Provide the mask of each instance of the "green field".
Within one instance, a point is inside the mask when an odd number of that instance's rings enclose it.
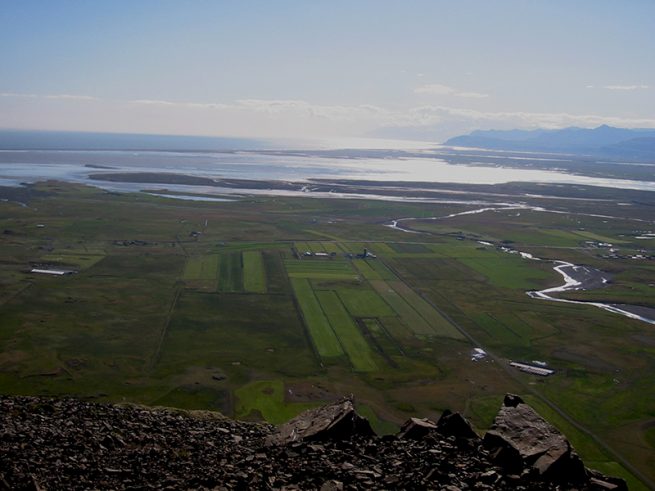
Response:
[[[290,278],[306,278],[332,280],[351,280],[359,278],[353,270],[349,262],[333,260],[325,258],[308,258],[300,260],[289,260],[285,261],[285,265]]]
[[[428,323],[436,335],[458,339],[463,339],[463,335],[433,307],[429,304],[414,291],[404,283],[399,281],[394,281],[387,284],[396,291],[405,301],[409,305]]]
[[[316,406],[316,403],[286,403],[284,399],[285,393],[284,383],[280,380],[275,380],[271,381],[258,381],[252,382],[236,390],[235,393],[237,400],[235,412],[237,417],[245,419],[264,419],[274,424],[278,424],[283,423],[294,417],[301,412]]]
[[[305,322],[311,336],[314,345],[319,355],[323,358],[330,358],[340,356],[344,354],[342,347],[310,285],[308,280],[300,278],[294,278],[291,282]]]
[[[218,289],[222,292],[238,292],[243,291],[243,273],[242,254],[238,252],[234,252],[230,253],[221,253],[219,263]]]
[[[243,261],[243,279],[244,289],[249,292],[258,293],[266,293],[266,278],[263,259],[260,251],[246,251],[242,253]]]
[[[588,306],[533,300],[525,292],[562,284],[550,260],[562,260],[602,270],[612,281],[600,288],[568,292],[565,297],[655,307],[655,269],[653,259],[632,260],[634,254],[655,258],[655,241],[633,239],[642,230],[649,229],[655,200],[635,191],[507,184],[496,188],[506,201],[513,199],[566,213],[509,210],[403,223],[427,234],[409,234],[382,226],[397,217],[441,217],[473,207],[455,204],[251,196],[231,202],[180,201],[142,194],[122,194],[55,182],[39,184],[24,192],[26,207],[0,200],[0,394],[70,395],[101,401],[121,401],[195,409],[212,409],[241,418],[280,422],[305,409],[351,393],[378,429],[390,432],[410,416],[438,418],[444,408],[465,412],[481,431],[489,425],[506,392],[522,393],[552,422],[563,429],[589,465],[625,476],[636,490],[639,481],[619,463],[618,455],[655,480],[655,392],[655,333],[651,325]],[[544,360],[557,371],[552,377],[539,378],[510,370],[508,360]],[[78,272],[61,278],[28,273],[38,264],[66,266]],[[545,260],[532,261],[501,251],[500,245],[531,253]],[[493,192],[467,187],[467,199],[492,200]],[[610,258],[609,250],[587,241],[617,242],[621,254]],[[483,347],[491,356],[479,362],[470,361],[473,347]],[[366,247],[378,259],[354,259]],[[329,257],[301,255],[305,251],[335,253]],[[619,198],[631,206],[614,206]]]
[[[104,258],[104,253],[94,254],[90,254],[85,251],[71,251],[67,250],[54,254],[44,254],[39,260],[63,266],[68,265],[82,269],[86,269],[91,267]]]
[[[217,278],[218,272],[218,263],[219,255],[205,255],[203,256],[193,256],[188,258],[183,274],[182,278],[186,280],[213,280]]]
[[[354,289],[342,288],[337,291],[338,295],[350,314],[354,317],[382,317],[396,315],[392,309],[375,291],[367,289]]]
[[[329,291],[316,291],[316,295],[327,318],[334,332],[337,336],[354,369],[360,371],[371,371],[376,370],[377,366],[373,358],[373,352],[346,310],[343,304],[335,292]]]
[[[371,281],[372,286],[377,292],[393,309],[400,317],[406,326],[419,335],[429,336],[434,334],[433,330],[426,320],[409,304],[386,282],[381,280]]]

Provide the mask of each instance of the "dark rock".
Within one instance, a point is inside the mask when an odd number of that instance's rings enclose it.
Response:
[[[344,487],[342,482],[341,481],[333,480],[329,480],[322,484],[320,491],[343,491]]]
[[[566,438],[560,432],[541,417],[533,408],[522,402],[518,396],[508,395],[496,418],[492,427],[485,436],[484,443],[489,450],[495,462],[511,473],[518,472],[519,457],[524,468],[534,469],[540,477],[544,479],[568,483],[580,483],[586,481],[586,474],[584,466]]]
[[[628,491],[627,483],[623,479],[615,477],[606,476],[598,471],[587,469],[587,473],[589,477],[589,486],[592,490],[605,491]]]
[[[506,474],[520,474],[523,470],[524,464],[523,459],[519,451],[512,445],[508,445],[504,439],[488,432],[483,440],[484,444],[490,451],[489,455],[492,462],[503,469]]]
[[[507,393],[504,398],[503,405],[507,407],[515,407],[524,402],[520,396],[513,394]]]
[[[459,441],[474,441],[444,435],[433,429],[420,439],[391,437],[377,438],[355,413],[350,400],[305,413],[287,431],[303,436],[278,445],[267,445],[272,437],[280,439],[280,430],[268,424],[229,420],[215,413],[143,408],[139,406],[100,404],[71,399],[54,399],[0,396],[0,489],[62,489],[71,490],[104,489],[128,490],[155,489],[215,489],[219,490],[252,489],[322,490],[415,489],[550,491],[570,489],[569,485],[545,480],[536,467],[526,464],[518,449],[501,439],[496,451],[491,454],[477,445],[459,445]],[[585,481],[573,486],[581,491],[626,490],[624,481],[586,470]],[[517,460],[519,469],[505,474],[496,462]],[[414,427],[421,428],[426,420],[418,420]],[[439,424],[428,421],[430,427]]]
[[[411,418],[403,424],[398,435],[399,438],[405,439],[420,440],[429,433],[437,430],[437,424],[434,422],[426,418],[421,419],[417,418]]]
[[[300,415],[279,427],[277,433],[270,438],[269,442],[273,444],[286,444],[298,441],[318,441],[351,439],[356,436],[363,437],[370,437],[375,435],[368,421],[356,413],[352,400],[344,399],[332,404],[303,412]]]
[[[479,437],[470,424],[460,413],[453,413],[447,410],[442,413],[442,414],[437,423],[437,431],[443,435],[448,436],[453,436],[458,438],[479,440]]]

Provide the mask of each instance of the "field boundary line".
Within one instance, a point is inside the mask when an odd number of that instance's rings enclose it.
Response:
[[[159,360],[161,354],[161,350],[171,321],[172,315],[182,291],[182,287],[178,286],[176,289],[175,294],[167,312],[165,321],[161,331],[160,336],[157,343],[157,346],[154,352],[148,367],[148,372],[152,371]]]

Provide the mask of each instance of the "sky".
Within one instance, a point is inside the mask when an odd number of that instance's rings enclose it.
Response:
[[[303,138],[376,137],[438,141],[477,129],[593,127],[603,124],[626,127],[655,127],[655,0],[547,0],[449,1],[427,0],[233,0],[128,0],[65,1],[0,0],[0,128],[223,136]]]

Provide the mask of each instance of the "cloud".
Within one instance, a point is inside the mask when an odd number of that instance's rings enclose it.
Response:
[[[485,98],[489,96],[487,94],[476,92],[463,91],[446,85],[438,84],[427,84],[415,88],[413,93],[420,94],[443,95],[449,95],[466,98]]]
[[[57,94],[53,95],[48,95],[42,96],[47,99],[62,100],[69,100],[90,101],[96,101],[100,99],[92,96],[85,95],[63,94]]]
[[[24,98],[35,99],[40,98],[54,100],[69,100],[92,101],[96,101],[100,99],[92,96],[85,95],[67,94],[42,94],[22,93],[18,93],[6,92],[4,93],[0,93],[0,97],[15,98]]]
[[[602,87],[605,89],[612,90],[625,91],[629,91],[645,89],[649,89],[651,87],[647,85],[639,84],[641,85],[609,85]]]
[[[589,89],[601,88],[603,89],[617,91],[627,91],[644,90],[652,88],[648,85],[642,84],[635,84],[631,85],[607,85],[603,86],[587,85],[586,88]]]
[[[503,111],[485,111],[450,105],[429,104],[410,106],[387,106],[367,104],[322,104],[300,99],[241,99],[223,102],[183,101],[156,99],[100,99],[89,96],[65,94],[47,95],[5,92],[0,94],[0,98],[18,98],[0,109],[0,127],[12,127],[101,131],[143,132],[170,134],[217,134],[256,137],[280,137],[289,138],[368,135],[379,132],[389,138],[424,135],[432,139],[449,137],[476,129],[484,129],[593,127],[605,124],[614,126],[636,128],[642,127],[655,128],[655,118],[642,118],[558,112]],[[452,94],[455,89],[445,86],[431,86],[430,91]]]
[[[129,104],[152,106],[160,106],[178,108],[188,108],[211,109],[225,109],[231,106],[227,104],[208,102],[196,102],[174,101],[150,99],[137,99],[128,101]]]
[[[470,98],[487,98],[488,94],[481,93],[475,92],[459,92],[455,94],[455,95],[459,97]]]
[[[1,98],[2,97],[11,98],[37,98],[42,97],[36,94],[18,93],[4,92],[6,93],[0,93]]]
[[[338,121],[351,121],[359,119],[367,119],[379,117],[385,115],[388,111],[384,108],[372,105],[326,105],[314,104],[301,100],[278,100],[256,99],[245,99],[236,101],[236,108],[241,109],[245,109],[272,114],[294,113],[313,118],[321,118]]]
[[[294,115],[303,117],[320,118],[335,120],[355,120],[361,118],[372,118],[387,113],[385,109],[372,105],[329,105],[313,104],[303,100],[285,99],[240,99],[230,103],[198,102],[186,102],[162,100],[140,99],[127,101],[131,104],[147,106],[157,106],[173,108],[199,108],[258,113],[264,113],[268,115]]]

